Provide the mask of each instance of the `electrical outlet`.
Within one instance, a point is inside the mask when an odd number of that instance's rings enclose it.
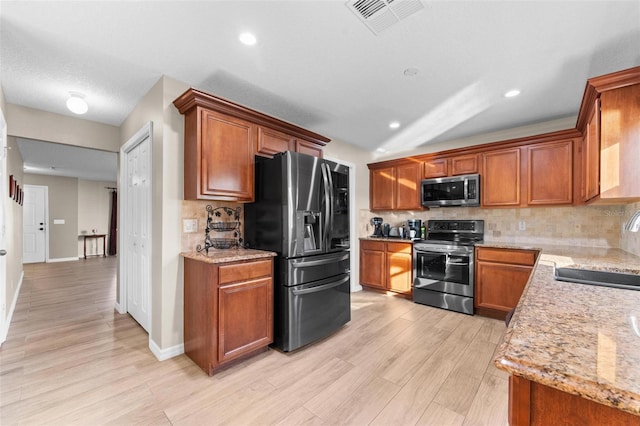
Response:
[[[521,232],[522,231],[526,230],[526,222],[524,220],[520,220],[518,224],[518,228]]]
[[[197,232],[198,228],[198,220],[196,219],[183,219],[183,232],[186,233],[193,233]]]

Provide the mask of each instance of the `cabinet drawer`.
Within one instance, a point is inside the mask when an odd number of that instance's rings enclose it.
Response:
[[[385,251],[385,242],[383,241],[361,240],[360,243],[360,248],[365,250],[374,251]]]
[[[272,272],[272,261],[270,258],[269,260],[265,260],[236,264],[221,265],[219,268],[218,277],[218,281],[220,285],[234,282],[250,280],[250,279],[268,276],[271,276]]]
[[[536,256],[537,252],[530,250],[517,250],[481,247],[477,249],[477,259],[481,261],[491,261],[495,262],[525,265],[532,266],[535,264]]]
[[[387,251],[393,253],[403,253],[412,254],[412,244],[410,243],[403,243],[397,242],[399,243],[387,243]]]

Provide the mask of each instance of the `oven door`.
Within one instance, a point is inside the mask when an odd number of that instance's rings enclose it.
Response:
[[[413,264],[414,268],[414,289],[422,289],[469,297],[474,297],[474,262],[473,247],[467,246],[462,246],[431,245],[427,243],[414,244]]]

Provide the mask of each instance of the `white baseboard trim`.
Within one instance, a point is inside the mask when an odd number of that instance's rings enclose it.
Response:
[[[120,314],[125,314],[127,313],[120,304],[121,303],[115,302],[115,306],[114,307],[116,311]]]
[[[80,259],[76,257],[71,257],[69,258],[61,258],[49,259],[45,262],[50,263],[62,262],[73,261],[77,261]]]
[[[363,291],[363,289],[362,285],[358,284],[351,288],[351,292],[353,293],[356,292]]]
[[[163,361],[180,355],[184,353],[184,344],[180,344],[166,349],[161,349],[149,336],[149,348],[159,361]]]
[[[24,269],[21,273],[17,288],[7,316],[5,320],[3,330],[0,330],[0,345],[6,340],[12,319],[20,292],[23,281],[24,275]]]

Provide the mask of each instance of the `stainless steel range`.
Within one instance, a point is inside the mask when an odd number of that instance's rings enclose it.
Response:
[[[427,225],[427,239],[415,242],[413,248],[413,301],[422,304],[473,315],[474,279],[474,244],[484,242],[484,220],[428,220]]]

